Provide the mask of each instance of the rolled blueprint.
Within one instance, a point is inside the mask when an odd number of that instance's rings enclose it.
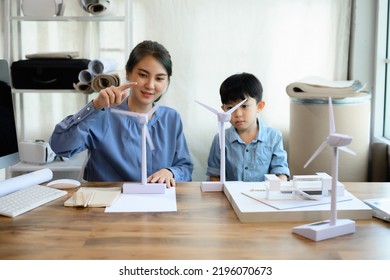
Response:
[[[0,181],[0,197],[29,187],[49,181],[53,178],[53,174],[51,170],[47,168],[25,174],[15,177]]]
[[[119,86],[120,84],[120,78],[118,74],[116,73],[113,73],[109,74],[101,74],[94,77],[92,81],[91,86],[94,91],[98,92],[103,89],[112,86]]]
[[[76,90],[77,91],[82,93],[89,94],[93,93],[94,91],[92,88],[90,83],[77,82],[79,83],[75,84],[77,83],[73,83],[73,86]]]
[[[92,80],[93,76],[91,72],[89,70],[85,69],[85,70],[80,71],[78,77],[79,81],[83,83],[90,83]]]
[[[105,73],[108,73],[116,70],[117,64],[114,59],[109,59],[105,58],[107,59],[98,59],[90,61],[88,65],[88,72],[89,72],[94,76]]]
[[[90,61],[88,65],[88,69],[80,70],[78,77],[79,81],[77,84],[73,84],[74,88],[79,92],[89,94],[94,91],[98,92],[102,89],[108,87],[112,85],[119,86],[120,79],[118,73],[109,74],[116,69],[117,65],[116,60],[105,58],[107,59],[97,59]]]

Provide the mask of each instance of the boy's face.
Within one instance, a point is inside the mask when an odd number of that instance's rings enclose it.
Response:
[[[257,104],[255,99],[251,97],[247,97],[247,101],[245,102],[232,113],[230,123],[235,127],[238,132],[246,130],[252,128],[257,127],[257,114],[263,109],[265,104],[263,100],[258,103]],[[233,102],[231,102],[222,105],[222,110],[227,111],[243,100],[240,99]]]

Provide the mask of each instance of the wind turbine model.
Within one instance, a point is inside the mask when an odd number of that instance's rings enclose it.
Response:
[[[225,132],[224,123],[230,121],[232,113],[248,99],[245,99],[226,112],[219,112],[215,109],[198,101],[195,101],[199,104],[203,106],[210,111],[217,115],[218,121],[219,136],[220,148],[220,182],[202,182],[201,187],[202,191],[222,191],[223,185],[226,181],[225,166]]]
[[[160,183],[147,183],[147,169],[146,146],[146,142],[147,140],[151,150],[154,150],[154,146],[148,131],[147,124],[149,118],[157,109],[160,105],[156,105],[147,113],[138,113],[127,111],[120,110],[116,109],[111,109],[112,112],[126,115],[136,117],[138,121],[142,126],[142,137],[141,142],[142,166],[142,180],[141,184],[137,183],[123,183],[123,192],[128,194],[135,193],[139,194],[142,193],[154,194],[161,193],[165,193],[166,184]]]
[[[331,206],[331,215],[330,220],[326,220],[293,228],[293,232],[315,241],[318,241],[355,232],[355,222],[348,219],[337,219],[337,194],[338,172],[338,153],[339,149],[355,156],[355,152],[345,147],[351,143],[352,139],[349,135],[336,133],[331,96],[329,99],[329,124],[330,134],[314,153],[305,165],[304,168],[328,146],[333,147],[332,170]]]

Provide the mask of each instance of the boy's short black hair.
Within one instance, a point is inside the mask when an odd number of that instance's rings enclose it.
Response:
[[[220,87],[220,95],[222,104],[226,104],[230,102],[234,102],[238,100],[243,100],[247,98],[247,97],[251,97],[255,99],[257,103],[261,101],[263,96],[263,88],[261,83],[257,77],[252,74],[243,72],[244,73],[235,74],[231,76],[224,80]]]

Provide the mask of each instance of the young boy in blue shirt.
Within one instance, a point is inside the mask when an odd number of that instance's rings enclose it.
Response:
[[[240,73],[229,77],[220,85],[220,94],[223,110],[227,111],[243,100],[248,99],[243,104],[232,113],[230,122],[232,126],[226,130],[225,137],[226,167],[226,181],[265,181],[265,174],[275,174],[282,180],[288,180],[290,173],[287,161],[287,154],[283,147],[283,141],[281,132],[264,124],[257,116],[264,108],[265,102],[262,100],[263,90],[261,82],[252,74],[248,73]],[[207,174],[212,182],[220,179],[220,148],[218,135],[216,135],[212,143],[208,159]]]

